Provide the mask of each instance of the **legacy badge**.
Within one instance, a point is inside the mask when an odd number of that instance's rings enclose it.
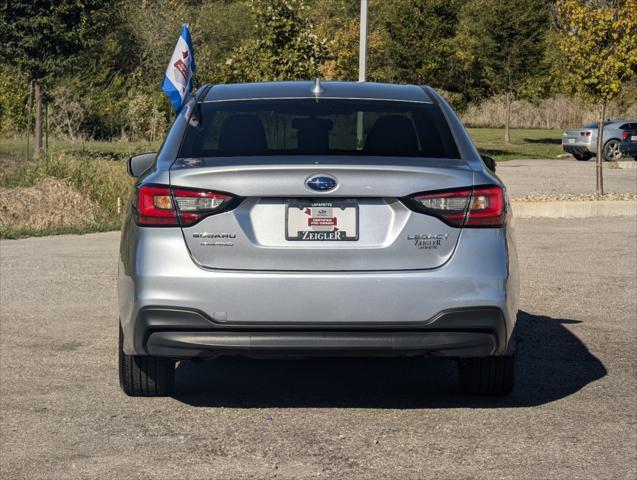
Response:
[[[414,242],[414,246],[419,249],[436,249],[441,246],[442,242],[447,240],[449,235],[447,234],[411,234],[407,236],[407,239]]]

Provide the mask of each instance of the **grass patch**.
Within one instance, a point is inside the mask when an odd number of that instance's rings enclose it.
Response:
[[[132,155],[152,151],[157,151],[160,145],[158,142],[142,142],[106,141],[81,141],[49,140],[49,144],[47,152],[47,156],[54,156],[61,153],[75,153],[82,157],[91,158],[95,156],[102,158],[109,158],[113,160],[123,160]],[[28,161],[26,138],[5,139],[0,139],[0,160],[21,161]],[[31,154],[33,153],[33,142],[31,142],[27,149]]]
[[[112,231],[116,229],[111,224],[97,224],[85,226],[74,226],[50,227],[45,228],[27,227],[10,227],[0,226],[0,239],[16,239],[28,237],[37,237],[53,235],[69,235],[74,234],[78,235],[91,233]]]
[[[10,238],[67,233],[87,233],[120,229],[121,217],[117,212],[117,198],[121,199],[123,204],[127,199],[134,181],[126,174],[126,162],[113,160],[113,155],[121,155],[121,151],[87,154],[72,150],[56,153],[50,153],[39,162],[0,159],[0,206],[2,217],[0,221],[0,238]]]
[[[128,198],[133,181],[127,174],[125,162],[112,161],[108,158],[96,156],[90,159],[76,153],[65,153],[63,154],[55,155],[37,165],[34,170],[38,178],[51,177],[66,181],[78,191],[97,203],[111,221],[113,226],[119,228],[120,220],[117,216],[117,198],[124,200]]]
[[[561,145],[562,130],[554,129],[511,129],[511,144],[504,143],[504,128],[467,128],[468,132],[480,153],[491,156],[498,161],[517,159],[552,159],[563,153]]]

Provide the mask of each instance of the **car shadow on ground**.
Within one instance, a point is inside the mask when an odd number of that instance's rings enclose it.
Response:
[[[482,155],[491,156],[502,156],[506,155],[511,154],[511,152],[506,150],[498,149],[481,149],[483,148],[479,149],[479,153]]]
[[[516,387],[511,395],[504,397],[477,397],[463,394],[458,385],[456,362],[448,359],[409,358],[405,359],[317,358],[290,360],[265,360],[238,358],[222,358],[199,363],[181,362],[177,369],[175,399],[194,406],[240,408],[460,408],[503,408],[535,406],[558,400],[574,393],[606,375],[607,369],[567,327],[582,323],[576,320],[557,319],[520,312],[518,323],[519,340]]]
[[[550,137],[546,137],[544,138],[525,138],[522,140],[526,143],[535,144],[560,145],[561,145],[563,139],[559,138]]]

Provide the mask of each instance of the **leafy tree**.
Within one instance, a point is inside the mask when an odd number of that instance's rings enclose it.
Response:
[[[125,0],[121,7],[121,13],[133,43],[127,50],[126,64],[134,66],[133,75],[133,81],[136,87],[146,90],[158,91],[156,86],[160,85],[169,60],[183,24],[188,23],[197,16],[194,8],[182,1],[176,0],[153,1],[145,0]],[[195,48],[197,54],[197,44]]]
[[[523,94],[529,80],[540,73],[545,46],[544,39],[549,27],[549,7],[546,0],[505,1],[499,0],[470,0],[460,12],[460,24],[457,42],[466,63],[466,69],[477,81],[487,94],[506,94],[507,110],[505,126],[505,141],[510,143],[510,115],[511,103],[516,96]]]
[[[308,80],[318,74],[320,65],[327,59],[327,41],[316,36],[312,24],[307,16],[307,7],[302,0],[250,0],[249,4],[254,20],[256,38],[247,40],[233,52],[223,65],[225,81]]]
[[[558,24],[562,32],[560,44],[564,60],[568,65],[577,90],[581,95],[598,103],[600,108],[597,142],[596,175],[596,194],[604,195],[602,170],[603,154],[603,129],[607,103],[618,96],[622,89],[623,82],[635,74],[637,67],[637,0],[621,0],[610,2],[601,1],[557,0],[556,7]]]
[[[391,63],[392,76],[388,81],[418,84],[429,84],[436,87],[446,87],[447,74],[453,53],[451,40],[455,37],[459,4],[458,0],[400,0],[392,2],[385,2],[380,13],[382,17],[385,47]]]
[[[235,1],[215,0],[205,2],[196,10],[192,20],[190,21],[197,62],[197,77],[200,83],[215,83],[223,81],[224,72],[220,65],[232,54],[234,49],[244,41],[253,41],[255,37],[254,28],[247,1]],[[166,62],[166,53],[162,60]]]
[[[0,132],[14,134],[26,129],[29,99],[30,92],[28,86],[28,82],[17,72],[5,65],[0,64]]]
[[[329,53],[326,60],[320,66],[321,76],[330,80],[354,81],[358,79],[359,57],[360,13],[360,5],[359,1],[344,2],[340,0],[313,0],[310,15],[316,26],[317,37],[329,39],[326,45]],[[386,8],[383,0],[368,0],[367,77],[371,81],[387,81],[393,74],[386,47],[385,23]]]
[[[56,76],[62,76],[81,69],[82,65],[76,61],[83,49],[93,47],[101,34],[107,29],[111,2],[104,0],[13,0],[4,2],[0,9],[0,55],[9,64],[15,67],[33,83],[35,95],[35,157],[39,157],[42,147],[42,88]]]

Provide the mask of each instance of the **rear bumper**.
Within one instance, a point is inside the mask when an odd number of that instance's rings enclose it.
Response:
[[[591,150],[592,147],[588,145],[580,145],[564,144],[563,149],[566,153],[575,154],[580,154],[595,155],[595,151]]]
[[[471,353],[499,354],[504,351],[516,320],[518,292],[517,258],[506,229],[464,229],[452,258],[440,268],[428,270],[344,272],[258,272],[207,270],[196,265],[190,257],[180,229],[145,229],[131,224],[125,227],[122,238],[118,281],[120,321],[124,336],[124,352],[130,355],[206,356],[224,353],[272,351],[295,352],[300,350],[337,352],[410,352],[460,356]],[[451,329],[441,315],[451,310],[473,311],[472,317],[462,316]],[[484,319],[484,308],[498,310],[498,321],[504,326],[495,328],[492,321]],[[433,331],[449,332],[453,335],[423,335]],[[495,343],[482,333],[492,334],[496,330]],[[342,335],[345,331],[356,332],[354,336]],[[286,332],[283,338],[277,337],[278,332]],[[260,332],[277,334],[264,337]]]
[[[201,312],[166,308],[146,308],[140,312],[135,331],[136,349],[150,355],[177,358],[212,357],[224,355],[261,356],[319,356],[331,355],[398,356],[421,355],[463,357],[485,356],[505,353],[508,338],[506,322],[502,311],[496,308],[459,309],[443,312],[421,325],[401,326],[394,324],[367,326],[308,326],[301,328],[283,325],[260,328],[253,326],[236,327],[217,323]]]
[[[620,144],[620,151],[621,151],[623,155],[633,156],[637,156],[637,143],[633,142],[627,143],[629,142],[623,142],[621,143]]]

